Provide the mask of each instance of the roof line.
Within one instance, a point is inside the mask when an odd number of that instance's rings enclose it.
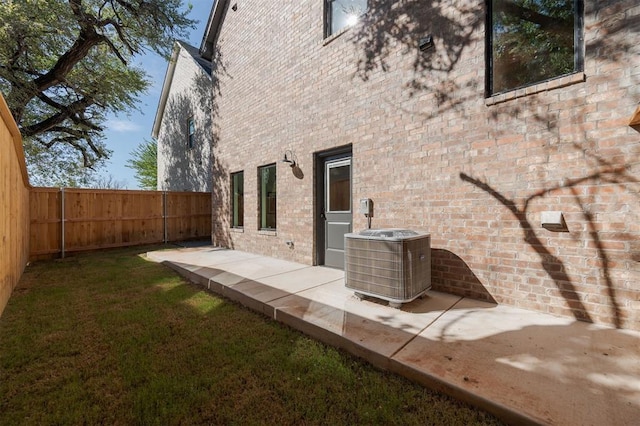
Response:
[[[203,58],[211,60],[213,56],[213,52],[224,18],[229,2],[228,0],[214,0],[214,2],[200,47],[200,53]]]
[[[198,67],[202,69],[207,75],[211,80],[212,66],[212,61],[209,60],[201,56],[197,48],[184,41],[175,40],[188,55]],[[208,69],[204,66],[209,65]]]
[[[155,117],[151,135],[155,139],[157,139],[159,132],[161,123],[169,93],[174,74],[178,56],[180,49],[180,44],[175,40],[172,53],[166,73],[158,106]]]

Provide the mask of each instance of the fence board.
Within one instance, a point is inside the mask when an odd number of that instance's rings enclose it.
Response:
[[[166,194],[166,200],[167,208],[166,212],[167,230],[167,239],[170,241],[175,241],[206,236],[211,234],[211,193],[201,193],[195,196],[187,192],[172,192]]]
[[[70,252],[156,243],[167,241],[179,241],[198,238],[205,238],[211,236],[211,193],[177,193],[154,191],[104,190],[67,188],[63,190],[55,188],[34,188],[31,192],[31,239],[32,243],[31,258],[35,259],[58,256]],[[61,216],[64,197],[64,222]],[[165,211],[171,214],[165,217]],[[167,201],[166,209],[163,203]]]
[[[60,195],[60,190],[56,188],[33,188],[30,194],[30,257],[32,260],[49,257],[53,253],[59,253],[61,245],[61,235],[60,222],[61,218]]]

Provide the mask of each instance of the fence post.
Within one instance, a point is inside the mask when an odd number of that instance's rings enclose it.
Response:
[[[60,187],[61,201],[61,258],[65,258],[65,194],[64,187]]]
[[[163,241],[166,245],[167,241],[167,234],[168,236],[167,227],[167,191],[163,191],[163,211],[162,213],[163,217],[163,221],[164,241]]]

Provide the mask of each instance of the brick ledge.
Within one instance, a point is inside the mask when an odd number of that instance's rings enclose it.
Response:
[[[485,99],[485,105],[490,106],[527,96],[546,91],[568,86],[586,81],[586,75],[582,72],[578,72],[551,80],[540,83],[530,86],[495,95]]]

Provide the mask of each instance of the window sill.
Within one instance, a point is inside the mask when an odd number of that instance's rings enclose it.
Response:
[[[322,44],[322,46],[325,46],[329,44],[338,38],[343,34],[347,32],[351,27],[346,27],[334,34],[330,35],[323,39]]]
[[[507,92],[498,94],[485,99],[485,105],[490,106],[539,93],[568,86],[586,81],[586,77],[583,71],[568,75],[522,88],[517,89]]]
[[[329,44],[335,40],[351,30],[360,26],[363,25],[362,22],[359,22],[354,25],[348,25],[341,29],[339,31],[324,38],[322,42],[322,46],[325,46]]]
[[[229,230],[233,233],[244,233],[244,228],[240,227],[233,227]]]
[[[277,231],[275,230],[258,230],[258,235],[272,236],[276,236],[277,235]]]

